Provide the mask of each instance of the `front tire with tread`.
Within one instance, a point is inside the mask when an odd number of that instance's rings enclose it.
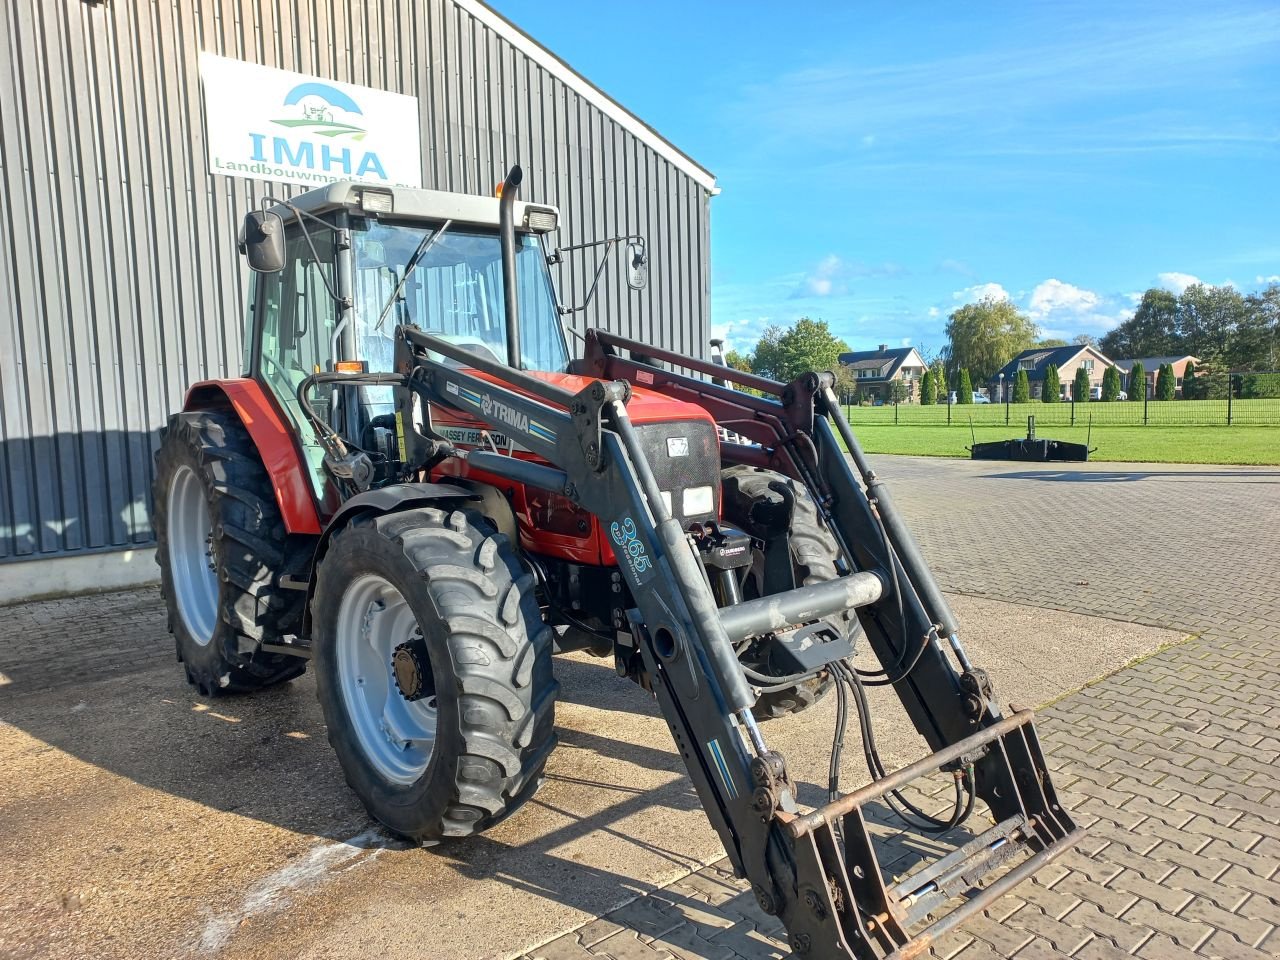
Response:
[[[334,535],[319,566],[312,610],[314,657],[318,693],[330,739],[349,783],[371,815],[396,834],[421,842],[477,834],[507,817],[531,797],[541,783],[546,759],[555,745],[554,710],[557,688],[552,672],[552,633],[542,620],[531,575],[524,570],[510,540],[478,513],[429,507],[358,517]],[[394,586],[411,608],[426,648],[436,699],[435,739],[424,772],[413,782],[393,783],[365,753],[350,711],[362,708],[345,700],[338,644],[354,640],[336,635],[344,591],[359,578],[374,574]],[[402,695],[393,687],[387,696]]]

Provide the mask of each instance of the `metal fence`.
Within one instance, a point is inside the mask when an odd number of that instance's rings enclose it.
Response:
[[[1057,402],[947,404],[929,405],[906,403],[877,406],[850,405],[846,408],[849,422],[856,425],[879,425],[896,424],[921,426],[1025,424],[1027,416],[1034,415],[1039,426],[1141,426],[1280,425],[1280,396],[1256,397],[1258,377],[1271,375],[1232,375],[1230,379],[1230,388],[1221,399],[1169,400],[1141,399],[1104,402],[1064,400]]]

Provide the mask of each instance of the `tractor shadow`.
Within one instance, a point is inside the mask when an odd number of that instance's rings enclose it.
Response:
[[[22,808],[36,809],[44,776],[53,784],[70,770],[87,783],[23,842],[37,848],[56,842],[82,809],[94,815],[104,783],[118,776],[142,788],[137,804],[146,806],[146,790],[199,804],[203,812],[173,803],[176,818],[224,815],[221,828],[252,846],[256,821],[301,836],[332,840],[368,835],[373,824],[346,782],[329,744],[310,674],[282,687],[252,695],[205,699],[186,685],[172,651],[157,593],[153,588],[43,604],[47,617],[37,642],[28,642],[37,603],[7,608],[0,634],[0,747],[7,778],[14,769],[33,778],[35,789],[9,806],[0,830],[18,835],[25,826]],[[376,841],[384,860],[403,860],[424,875],[424,884],[494,880],[530,894],[593,913],[609,910],[653,888],[643,877],[699,868],[703,861],[682,850],[686,826],[694,816],[707,831],[698,802],[650,695],[613,672],[610,660],[598,663],[560,657],[555,664],[564,702],[557,723],[560,744],[549,760],[544,788],[514,816],[483,835],[426,849],[408,848],[388,838]],[[162,856],[186,857],[178,829]],[[104,830],[134,831],[127,810]],[[649,864],[645,871],[631,871],[636,859]],[[611,852],[602,861],[591,849]],[[680,828],[665,828],[674,817]]]

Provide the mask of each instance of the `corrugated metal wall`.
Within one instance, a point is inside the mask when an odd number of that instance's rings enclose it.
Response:
[[[426,187],[488,194],[511,161],[526,166],[525,196],[560,204],[562,244],[632,231],[650,238],[651,278],[647,291],[629,291],[615,262],[584,325],[601,325],[691,354],[703,355],[707,333],[708,198],[705,187],[452,0],[182,0],[86,2],[75,0],[7,0],[0,14],[0,313],[0,562],[149,543],[148,502],[155,434],[192,380],[238,373],[246,272],[233,251],[239,220],[266,193],[291,193],[287,187],[208,174],[197,58],[200,50],[419,97]],[[590,278],[591,253],[561,270],[564,301],[579,303]]]

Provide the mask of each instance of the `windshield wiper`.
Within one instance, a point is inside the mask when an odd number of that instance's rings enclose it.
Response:
[[[439,229],[432,233],[424,235],[407,264],[404,273],[381,311],[377,322],[374,327],[374,331],[381,331],[387,315],[400,296],[407,281],[420,262],[435,244],[445,233],[452,224],[452,220],[447,220]]]

